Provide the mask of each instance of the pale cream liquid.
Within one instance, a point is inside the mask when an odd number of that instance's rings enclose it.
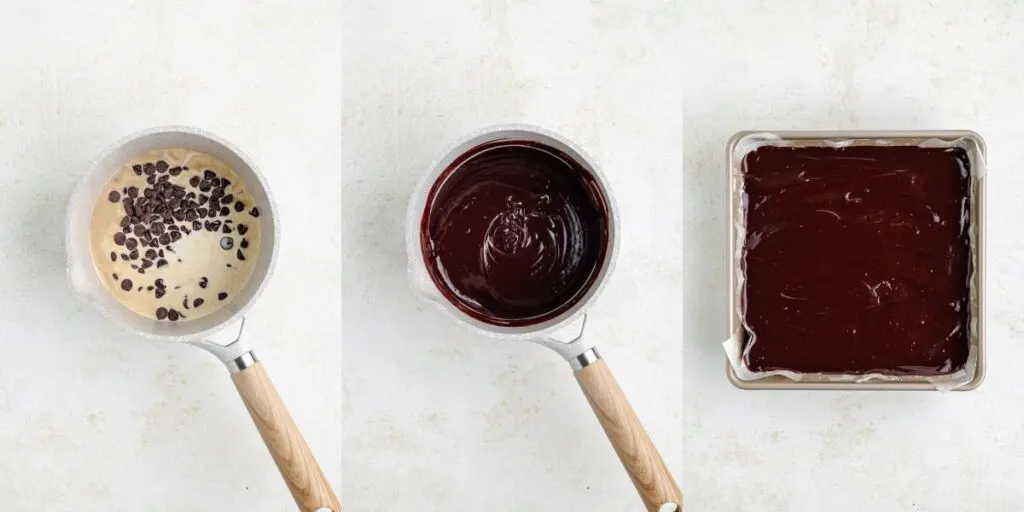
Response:
[[[209,155],[185,149],[177,148],[154,151],[124,163],[113,175],[97,199],[91,222],[90,244],[94,267],[109,291],[120,303],[132,311],[149,318],[156,318],[157,308],[174,309],[182,317],[177,321],[187,321],[207,316],[230,302],[250,279],[260,250],[260,221],[249,213],[255,205],[238,175],[221,161]],[[199,222],[231,220],[232,233],[214,232],[203,229],[183,235],[178,241],[152,248],[158,251],[163,248],[167,264],[159,268],[155,264],[140,271],[132,266],[139,267],[149,246],[139,246],[137,259],[125,261],[120,255],[130,253],[126,246],[115,244],[114,235],[122,231],[121,223],[125,215],[123,190],[130,186],[138,187],[140,198],[147,187],[146,174],[136,175],[133,166],[160,161],[166,161],[169,168],[186,167],[190,169],[168,179],[170,183],[183,186],[187,192],[203,193],[188,183],[193,176],[203,176],[204,171],[211,170],[220,178],[226,178],[231,182],[224,192],[233,196],[228,215],[198,219]],[[163,279],[165,295],[158,299],[155,292],[157,279]],[[110,203],[108,195],[112,190],[121,193],[121,201]],[[192,231],[193,221],[174,221],[179,228],[186,227]],[[221,244],[224,237],[232,238],[232,249],[224,250]],[[132,281],[131,291],[124,291],[120,285],[125,278]],[[233,204],[241,200],[245,206],[242,212],[236,212]],[[249,230],[241,236],[236,228],[241,223]],[[206,277],[206,287],[202,288],[199,283],[202,277]],[[244,237],[248,245],[245,249],[240,248]],[[240,260],[237,255],[240,249],[246,260]],[[128,233],[125,237],[139,239],[134,233]],[[195,299],[202,299],[202,305],[195,307]],[[219,293],[228,293],[222,301],[218,297]],[[110,261],[112,251],[117,261]],[[170,175],[166,171],[155,176]],[[182,304],[187,301],[188,309]]]

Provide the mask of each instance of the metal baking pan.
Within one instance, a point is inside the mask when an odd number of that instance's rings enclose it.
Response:
[[[974,143],[984,160],[987,153],[984,141],[978,133],[965,130],[909,131],[740,131],[730,139],[727,146],[728,202],[727,228],[729,268],[728,290],[729,302],[729,333],[741,332],[741,322],[737,305],[738,267],[734,226],[737,221],[736,191],[743,185],[738,178],[743,160],[734,154],[738,144],[748,136],[767,133],[797,145],[823,145],[829,141],[851,141],[855,144],[877,144],[877,140],[885,140],[887,145],[917,145],[928,139],[952,140],[966,139]],[[973,353],[977,355],[975,370],[971,379],[953,390],[966,391],[976,389],[984,379],[986,366],[985,347],[985,253],[986,239],[985,216],[985,168],[972,170],[977,177],[971,209],[972,218],[977,227],[973,259],[975,271],[971,285],[977,292],[971,320],[974,328],[969,340]],[[899,381],[870,380],[862,382],[839,382],[827,380],[825,376],[807,375],[799,381],[777,375],[748,380],[742,380],[727,359],[726,370],[728,380],[738,388],[746,390],[781,390],[790,389],[813,390],[935,390],[936,386],[925,380],[908,379]]]

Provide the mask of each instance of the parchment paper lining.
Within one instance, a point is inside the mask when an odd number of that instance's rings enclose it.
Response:
[[[898,137],[882,139],[851,138],[847,139],[786,139],[774,133],[755,133],[743,137],[733,145],[730,178],[735,235],[733,260],[735,279],[732,302],[735,306],[734,313],[739,320],[730,336],[723,344],[729,362],[739,380],[752,381],[771,376],[782,376],[798,382],[928,382],[939,391],[950,391],[971,382],[977,370],[980,341],[979,329],[980,305],[979,241],[980,237],[978,213],[980,206],[977,201],[980,184],[985,174],[984,153],[975,139],[966,137],[943,139],[931,137]],[[933,148],[962,148],[967,152],[970,164],[970,185],[968,194],[971,205],[968,233],[971,252],[971,271],[969,277],[969,353],[965,366],[952,374],[938,376],[890,376],[877,373],[862,374],[800,373],[789,371],[754,372],[743,363],[744,337],[747,327],[742,309],[745,276],[742,265],[743,250],[746,238],[745,215],[747,196],[743,188],[742,163],[747,154],[765,146],[800,147],[844,147],[861,145],[874,146],[913,146]]]

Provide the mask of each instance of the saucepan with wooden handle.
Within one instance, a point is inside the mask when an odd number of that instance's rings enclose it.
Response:
[[[214,135],[190,127],[164,127],[146,130],[122,139],[101,155],[83,177],[70,201],[66,226],[67,269],[69,281],[78,296],[116,324],[144,338],[189,344],[201,347],[217,357],[226,365],[241,397],[295,501],[303,511],[340,512],[341,506],[284,403],[272,384],[265,367],[242,336],[245,315],[261,293],[272,271],[277,253],[279,233],[278,217],[265,180],[249,159],[228,142]],[[162,321],[145,317],[130,310],[115,299],[100,280],[92,259],[90,248],[90,222],[96,202],[114,171],[129,160],[151,152],[171,148],[179,148],[212,156],[228,165],[245,184],[251,199],[261,213],[250,222],[258,222],[261,238],[251,278],[227,304],[206,316],[174,322]]]
[[[663,512],[682,509],[682,493],[611,372],[593,344],[583,336],[587,308],[597,297],[614,265],[619,241],[617,212],[603,175],[579,147],[553,132],[532,126],[510,125],[481,130],[452,145],[421,180],[411,200],[407,216],[406,237],[410,279],[416,292],[462,323],[487,336],[505,340],[531,341],[553,349],[568,361],[585,396],[648,510]],[[529,317],[504,314],[508,311],[524,310],[524,290],[545,290],[567,281],[567,273],[580,274],[574,289],[554,291],[568,298],[557,303],[550,310],[530,311]],[[497,296],[512,297],[506,304],[495,302]],[[501,312],[484,301],[506,309]],[[542,275],[546,282],[532,283]],[[565,332],[575,333],[565,342]],[[497,276],[506,271],[512,278]]]

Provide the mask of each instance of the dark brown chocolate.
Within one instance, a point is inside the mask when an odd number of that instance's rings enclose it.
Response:
[[[859,146],[842,148],[814,147],[762,147],[748,154],[743,162],[746,230],[742,267],[745,274],[743,317],[748,333],[743,362],[754,371],[782,370],[855,374],[878,372],[890,375],[933,375],[950,373],[964,367],[969,349],[970,199],[970,164],[965,150],[900,146]]]
[[[536,324],[558,316],[576,304],[593,284],[603,264],[608,243],[608,206],[592,174],[571,158],[549,146],[527,141],[501,140],[471,149],[447,168],[430,191],[421,225],[421,246],[429,274],[442,293],[461,310],[482,321],[496,325],[517,326]]]

